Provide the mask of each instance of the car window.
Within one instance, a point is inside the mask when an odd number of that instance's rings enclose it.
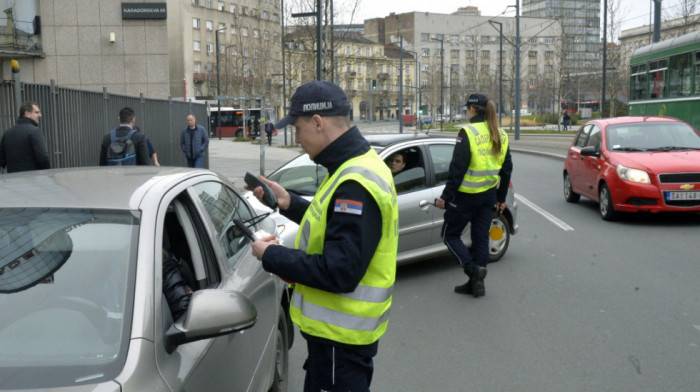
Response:
[[[592,126],[591,127],[589,137],[586,143],[586,146],[591,146],[595,147],[597,151],[600,151],[600,146],[602,133],[599,127],[595,125],[594,125]]]
[[[327,175],[327,169],[321,165],[316,164],[309,158],[308,154],[304,154],[289,162],[267,177],[269,180],[277,182],[287,190],[295,193],[301,196],[313,196],[316,192],[321,183]]]
[[[253,215],[247,204],[232,190],[221,183],[215,182],[205,182],[197,185],[193,187],[203,204],[217,232],[218,238],[228,258],[229,266],[233,267],[244,252],[244,250],[250,242],[240,230],[234,225],[234,220],[238,220],[249,225],[254,225],[252,221]]]
[[[386,165],[391,167],[389,160],[398,153],[402,154],[405,162],[404,168],[399,172],[394,174],[394,182],[397,193],[399,194],[425,189],[426,185],[425,170],[425,166],[420,149],[417,147],[412,147],[392,152],[385,160]]]
[[[450,144],[430,144],[428,148],[429,153],[435,175],[435,186],[441,185],[446,183],[448,178],[450,162],[454,148],[454,145]]]
[[[583,127],[582,127],[578,134],[577,135],[575,141],[574,146],[581,148],[586,146],[586,141],[591,128],[591,125],[587,125]]]

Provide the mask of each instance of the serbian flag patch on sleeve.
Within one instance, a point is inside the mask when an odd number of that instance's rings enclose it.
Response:
[[[342,199],[337,199],[334,208],[334,212],[346,213],[350,214],[361,215],[362,213],[363,205],[361,202],[352,200]]]
[[[459,135],[456,139],[456,143],[461,143],[462,141],[462,137],[459,137]]]

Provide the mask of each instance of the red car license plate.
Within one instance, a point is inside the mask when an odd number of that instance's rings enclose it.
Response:
[[[681,200],[679,201],[688,200],[700,200],[700,191],[670,191],[666,193],[666,201],[672,201]]]

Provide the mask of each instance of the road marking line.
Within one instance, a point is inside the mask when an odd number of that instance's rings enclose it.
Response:
[[[533,203],[521,195],[516,193],[515,198],[525,204],[560,228],[565,231],[574,231],[574,228],[570,226],[550,213]]]

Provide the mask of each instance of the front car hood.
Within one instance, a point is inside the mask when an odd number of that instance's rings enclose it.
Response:
[[[689,172],[700,172],[700,151],[696,150],[686,150],[682,151],[654,152],[613,153],[611,157],[611,161],[616,164],[621,164],[627,167],[641,169],[651,174]]]

